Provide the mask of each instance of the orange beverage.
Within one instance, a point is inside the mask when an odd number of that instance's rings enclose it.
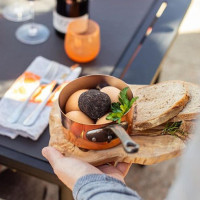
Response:
[[[67,54],[71,59],[77,62],[85,63],[90,61],[94,59],[98,54],[100,50],[100,29],[98,24],[92,20],[86,20],[80,19],[82,20],[77,20],[73,21],[68,25],[67,34],[66,34],[64,47]]]

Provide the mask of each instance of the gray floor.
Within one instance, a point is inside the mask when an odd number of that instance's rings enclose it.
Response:
[[[162,71],[160,77],[160,81],[163,81],[171,79],[179,79],[189,81],[200,84],[200,58],[199,54],[200,50],[200,0],[193,0],[189,10],[182,24],[178,35],[167,56],[162,64]],[[146,200],[163,200],[165,197],[176,176],[176,172],[179,168],[178,164],[179,158],[177,158],[155,165],[143,167],[137,165],[133,165],[126,178],[126,182],[128,186],[134,189]],[[58,190],[57,186],[48,183],[21,173],[10,170],[6,170],[0,174],[0,199],[13,200],[58,200]]]
[[[58,188],[57,186],[38,179],[34,177],[29,176],[22,173],[13,171],[9,169],[6,170],[0,174],[0,200],[2,199],[11,200],[57,200],[58,198]]]
[[[174,180],[176,169],[178,159],[171,159],[171,160],[163,162],[162,163],[150,166],[144,166],[144,167],[137,165],[133,165],[127,176],[125,180],[128,186],[133,189],[137,191],[144,200],[162,200],[165,198],[169,188]]]

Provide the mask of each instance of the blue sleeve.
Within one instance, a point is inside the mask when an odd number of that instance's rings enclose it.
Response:
[[[116,179],[104,174],[91,174],[82,177],[77,181],[74,187],[73,192],[73,196],[75,200],[103,200],[105,199],[114,200],[118,199],[123,200],[141,200],[141,197],[134,191],[129,188],[123,183],[117,179]]]

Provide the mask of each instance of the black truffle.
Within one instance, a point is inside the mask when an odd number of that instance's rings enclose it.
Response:
[[[92,89],[88,91],[81,94],[79,98],[78,104],[81,111],[83,112],[92,119],[95,120],[96,120],[108,113],[111,107],[111,102],[110,98],[107,94],[95,89]]]

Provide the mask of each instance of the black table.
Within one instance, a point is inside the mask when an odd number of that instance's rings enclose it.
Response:
[[[190,0],[168,0],[166,9],[160,18],[154,17],[164,0],[128,0],[124,1],[118,0],[91,0],[90,5],[90,17],[95,20],[100,24],[101,32],[101,50],[99,56],[93,61],[87,64],[83,64],[83,75],[100,73],[112,75],[121,78],[128,83],[133,84],[149,84],[155,82],[159,74],[160,68],[160,64],[163,58],[175,37],[179,26],[190,3]],[[41,55],[45,57],[59,62],[66,65],[70,65],[74,63],[69,60],[64,51],[63,40],[56,35],[52,25],[52,12],[40,14],[36,17],[36,21],[47,25],[51,32],[49,40],[43,44],[34,46],[25,45],[16,40],[14,34],[20,23],[12,23],[0,17],[0,79],[1,83],[0,88],[1,97],[11,84],[26,68],[36,56]],[[23,172],[60,185],[62,195],[66,191],[61,183],[53,173],[52,169],[48,163],[44,159],[41,154],[41,149],[48,145],[49,137],[48,127],[38,141],[36,142],[20,137],[14,140],[12,140],[6,137],[0,136],[0,163]],[[146,35],[147,30],[149,31],[148,27],[152,27],[152,31],[150,35]]]

